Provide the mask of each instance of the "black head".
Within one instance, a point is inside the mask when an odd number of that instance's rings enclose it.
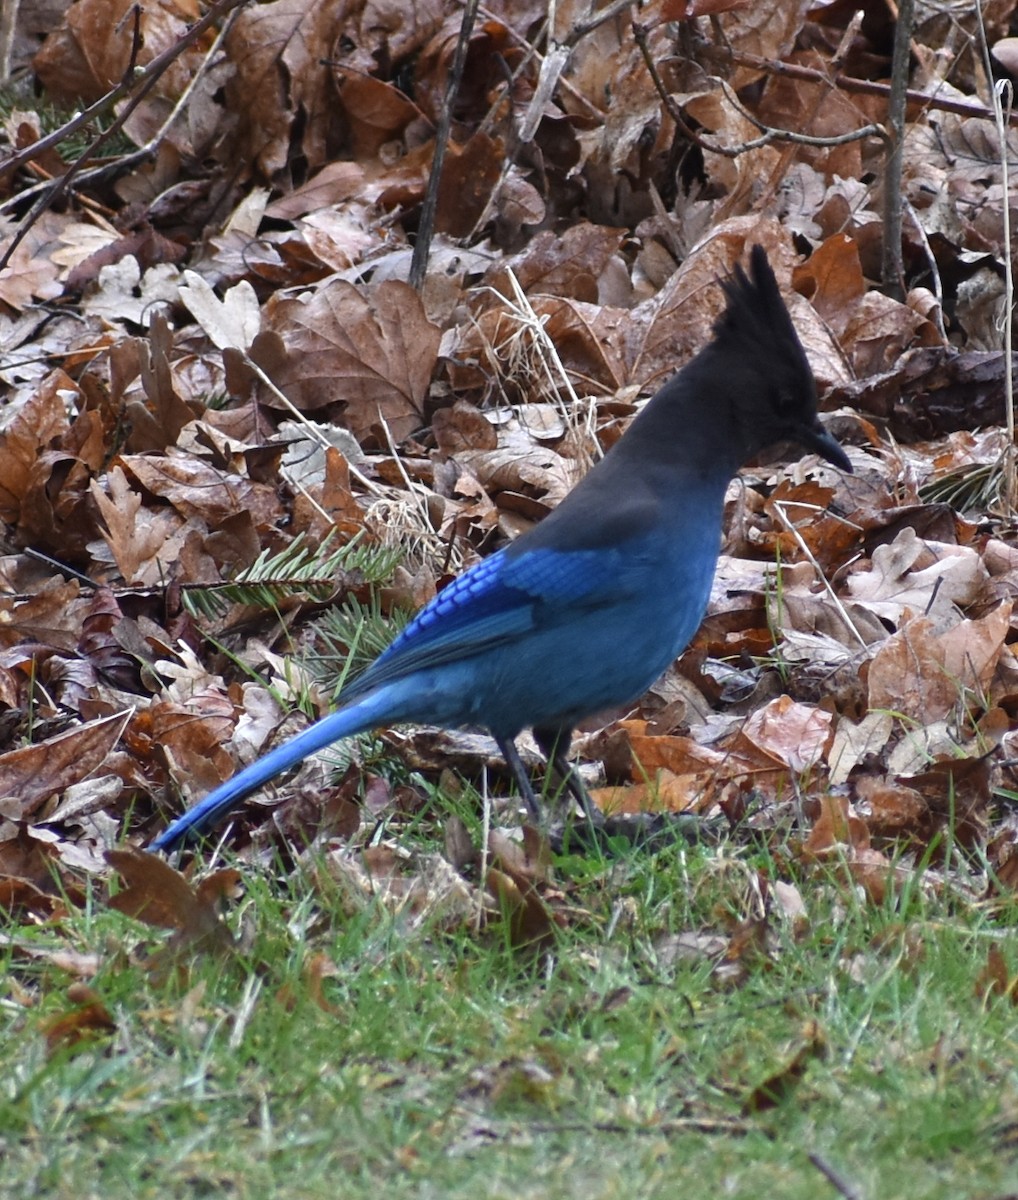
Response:
[[[722,286],[728,303],[715,325],[710,351],[716,370],[719,359],[724,365],[737,424],[748,457],[772,443],[792,439],[847,472],[853,470],[843,450],[817,420],[815,384],[812,373],[762,245],[756,244],[751,248],[749,276],[739,265]]]

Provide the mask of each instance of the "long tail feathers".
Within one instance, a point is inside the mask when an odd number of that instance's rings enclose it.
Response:
[[[289,741],[266,754],[215,789],[198,804],[175,821],[152,844],[153,849],[167,851],[174,849],[188,839],[204,834],[215,827],[246,798],[273,778],[294,766],[307,757],[337,741],[389,722],[393,718],[388,712],[384,692],[370,694],[359,702],[331,713]]]

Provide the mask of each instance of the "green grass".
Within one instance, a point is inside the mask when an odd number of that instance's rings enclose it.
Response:
[[[675,955],[677,934],[720,932],[751,913],[753,873],[735,852],[677,851],[605,861],[569,860],[563,875],[570,916],[552,956],[511,949],[500,932],[414,928],[373,901],[356,906],[323,880],[324,863],[273,873],[245,865],[246,896],[228,915],[246,949],[230,960],[200,959],[184,974],[156,984],[137,960],[160,940],[154,931],[95,904],[84,914],[32,934],[36,945],[97,951],[103,964],[92,985],[115,1019],[116,1032],[90,1045],[47,1055],[43,1021],[68,1007],[68,976],[54,964],[6,952],[0,1081],[0,1194],[4,1197],[473,1197],[821,1197],[838,1195],[807,1157],[816,1153],[865,1197],[995,1197],[1018,1188],[1018,1166],[1007,1132],[1018,1111],[1018,1019],[1009,999],[980,1000],[974,987],[994,938],[1018,967],[1001,919],[913,896],[906,914],[867,906],[817,873],[800,882],[809,922],[799,931],[775,917],[766,951],[746,956],[740,980],[724,987],[706,958]],[[781,1106],[749,1117],[741,1111],[752,1090],[790,1063],[810,1021],[818,1022],[827,1046]],[[334,966],[320,1005],[312,994],[309,965],[320,954]]]

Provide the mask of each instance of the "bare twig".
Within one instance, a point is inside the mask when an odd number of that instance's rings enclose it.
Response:
[[[795,64],[766,59],[758,56],[711,44],[701,51],[701,56],[744,66],[777,76],[836,87],[846,93],[865,94],[890,98],[890,85],[848,76],[838,72],[832,75],[824,71]],[[917,106],[923,109],[933,109],[979,119],[993,120],[993,111],[981,104],[947,98],[907,89],[905,93],[906,106]],[[1011,113],[1009,123],[1018,124],[1018,113]]]
[[[1002,190],[1005,201],[1002,207],[1005,280],[1005,304],[1001,319],[1003,327],[1005,379],[1005,409],[1009,444],[1005,459],[1004,474],[1006,503],[1012,512],[1018,507],[1018,481],[1016,477],[1015,446],[1015,426],[1012,343],[1013,333],[1014,289],[1010,221],[1008,203],[1009,185],[1005,120],[1010,116],[1013,102],[1013,86],[1010,80],[1001,80],[994,87],[995,108],[998,114],[998,129],[1001,151]]]
[[[903,212],[907,213],[914,229],[915,235],[923,248],[931,278],[931,289],[937,301],[937,308],[935,322],[942,341],[947,344],[947,334],[944,323],[944,290],[939,267],[930,244],[929,238],[920,218],[913,205],[906,197],[902,197]]]
[[[901,186],[903,148],[911,46],[911,35],[914,22],[914,0],[899,0],[893,51],[891,88],[888,106],[888,117],[890,137],[886,160],[883,197],[883,223],[884,227],[882,273],[884,293],[902,302],[905,296],[904,276],[902,260],[902,219]]]
[[[0,83],[6,83],[10,77],[10,71],[20,0],[5,0],[0,5]]]
[[[234,8],[228,19],[218,31],[201,64],[186,85],[165,121],[145,144],[119,164],[136,157],[138,161],[155,154],[173,126],[184,111],[209,64],[217,54],[231,28],[239,8]]]
[[[511,131],[508,151],[503,162],[498,186],[493,189],[470,235],[473,239],[489,220],[501,187],[515,165],[521,147],[531,142],[553,94],[560,87],[586,108],[596,120],[603,117],[588,97],[572,85],[564,73],[574,48],[583,38],[607,22],[618,18],[630,8],[633,0],[616,0],[607,7],[577,22],[560,42],[554,39],[554,5],[549,6],[550,14],[531,42],[514,31],[509,32],[525,53],[508,78],[510,86],[524,71],[533,57],[539,62],[538,79],[518,128]],[[493,104],[480,129],[485,129],[492,122],[494,114],[503,104],[501,95]],[[543,57],[536,49],[536,43],[543,40],[547,43]],[[481,5],[480,13],[498,20],[496,15]],[[589,0],[589,8],[593,9],[595,0]]]
[[[770,206],[786,180],[796,152],[794,142],[789,142],[776,157],[766,189],[761,198],[761,208]],[[846,58],[857,38],[864,14],[860,9],[847,24],[837,47],[825,65],[828,72],[832,74],[842,69]],[[803,118],[800,122],[802,133],[811,133],[823,107],[828,103],[833,87],[814,89],[812,105],[803,104]],[[760,122],[747,110],[743,110],[731,85],[727,81],[724,85],[730,103],[734,104],[750,122],[762,127]],[[808,96],[799,96],[804,102]],[[796,89],[800,94],[805,89]]]
[[[583,38],[604,24],[614,19],[631,7],[632,0],[616,0],[604,9],[578,22],[572,29],[563,44],[570,47],[575,46]],[[591,0],[590,9],[594,6]]]
[[[52,132],[38,139],[29,146],[5,159],[0,165],[0,181],[63,141],[81,128],[86,126],[134,88],[138,77],[125,75],[121,82],[83,111]]]
[[[845,1200],[862,1200],[862,1192],[851,1184],[838,1172],[832,1167],[817,1153],[810,1153],[808,1157],[810,1162],[825,1178]]]
[[[1001,207],[1004,249],[1003,258],[1005,277],[1004,306],[999,318],[1004,346],[1005,410],[1008,444],[1000,460],[1003,486],[1003,506],[1005,511],[1012,515],[1018,505],[1018,479],[1016,475],[1015,417],[1014,410],[1012,341],[1014,302],[1014,288],[1009,203],[1009,184],[1007,127],[1012,113],[1014,90],[1011,80],[994,81],[989,47],[981,7],[976,6],[984,68],[988,82],[992,87],[992,99],[999,146],[1002,191],[1004,202]]]
[[[776,127],[771,127],[762,122],[740,103],[735,93],[727,82],[722,82],[722,88],[728,100],[744,118],[763,132],[763,136],[734,148],[734,156],[773,142],[780,142],[818,147],[831,147],[850,143],[871,136],[883,138],[887,135],[882,125],[872,123],[840,135],[822,136],[802,134]],[[716,148],[715,152],[725,154],[730,148]]]
[[[436,132],[434,154],[426,192],[421,211],[408,280],[411,286],[419,291],[424,281],[434,226],[442,169],[450,133],[453,108],[462,76],[471,33],[477,12],[479,0],[467,0],[464,11],[445,96]]]
[[[329,449],[332,444],[310,420],[289,399],[262,368],[243,347],[233,347],[242,358],[246,366],[271,393],[290,415],[304,430],[308,438],[313,441],[323,450]],[[381,489],[363,474],[355,464],[348,462],[348,468],[352,477],[356,478],[373,495],[381,495]],[[321,511],[320,506],[312,500],[313,505]]]
[[[175,60],[215,22],[233,9],[245,4],[249,0],[216,0],[204,17],[195,22],[175,43],[155,58],[142,71],[135,71],[136,45],[133,50],[130,63],[122,81],[111,93],[116,93],[115,100],[130,93],[131,99],[112,124],[100,133],[59,179],[46,186],[39,198],[25,217],[0,260],[0,271],[8,264],[15,250],[41,215],[67,191],[71,183],[102,146],[114,136]],[[20,162],[28,161],[42,151],[39,145],[49,139],[42,139],[20,155]],[[98,103],[105,109],[107,96]],[[8,162],[2,170],[14,169]],[[152,151],[145,149],[146,156]]]
[[[804,555],[813,567],[822,585],[827,592],[835,608],[848,629],[855,637],[864,652],[869,648],[867,643],[828,579],[821,566],[800,532],[785,510],[786,502],[777,502],[774,507],[780,521],[796,541]],[[808,505],[795,505],[799,507],[813,507]]]
[[[689,126],[661,78],[649,46],[646,27],[634,21],[633,33],[656,91],[670,116],[684,136],[706,152],[734,159],[752,150],[777,142],[823,147],[838,146],[872,136],[885,136],[881,126],[871,124],[845,134],[829,137],[817,137],[766,126],[752,117],[752,122],[764,131],[761,137],[733,146],[729,146],[708,140]]]

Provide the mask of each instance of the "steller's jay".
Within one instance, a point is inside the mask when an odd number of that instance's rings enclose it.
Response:
[[[721,284],[728,302],[709,343],[649,401],[626,433],[546,519],[513,543],[475,565],[438,594],[359,678],[340,695],[338,709],[238,773],[173,823],[153,844],[164,851],[214,827],[242,800],[274,777],[333,742],[387,724],[418,722],[447,727],[482,725],[492,733],[534,818],[540,816],[537,801],[513,738],[530,726],[551,770],[592,816],[589,799],[565,760],[573,729],[581,719],[637,699],[688,644],[704,615],[720,547],[725,489],[742,464],[774,441],[794,440],[847,472],[852,468],[843,450],[817,419],[814,379],[762,246],[752,247],[749,278],[741,268]]]

